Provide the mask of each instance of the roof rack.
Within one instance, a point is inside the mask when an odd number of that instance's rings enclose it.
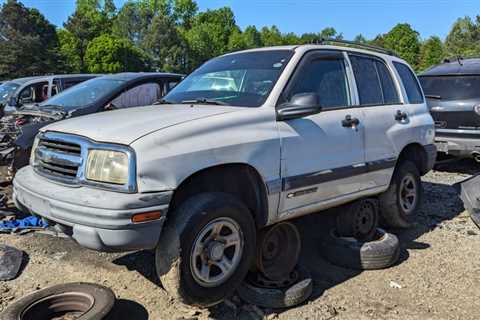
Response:
[[[328,39],[322,38],[322,39],[316,42],[315,43],[315,44],[326,45],[330,43],[334,44],[338,44],[346,46],[356,47],[361,49],[365,49],[393,56],[398,57],[398,55],[395,51],[378,46],[360,43],[358,42],[344,40],[334,39]]]

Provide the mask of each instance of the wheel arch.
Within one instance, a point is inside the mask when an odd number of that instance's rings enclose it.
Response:
[[[397,162],[396,167],[403,162],[407,160],[413,162],[419,171],[422,176],[428,172],[428,157],[427,152],[421,144],[417,143],[410,143],[403,148],[399,155]]]
[[[204,168],[194,173],[187,177],[179,184],[174,193],[170,202],[169,211],[173,211],[186,199],[194,195],[205,192],[224,192],[232,195],[244,203],[252,213],[257,229],[266,225],[268,220],[268,211],[267,188],[264,181],[259,173],[253,166],[243,163],[228,163]]]

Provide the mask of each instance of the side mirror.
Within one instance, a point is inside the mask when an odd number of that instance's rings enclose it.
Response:
[[[10,97],[10,99],[8,101],[8,105],[12,107],[17,107],[18,105],[16,97]]]
[[[305,117],[311,115],[319,113],[322,109],[319,103],[319,98],[317,94],[312,92],[302,93],[294,95],[290,100],[290,101],[281,105],[277,109],[277,119],[282,121]]]

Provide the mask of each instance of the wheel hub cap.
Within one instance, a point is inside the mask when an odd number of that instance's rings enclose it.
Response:
[[[219,261],[221,260],[224,254],[225,246],[221,243],[214,241],[209,246],[208,255],[210,260]]]

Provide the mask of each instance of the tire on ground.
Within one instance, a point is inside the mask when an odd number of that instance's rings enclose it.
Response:
[[[381,229],[377,229],[377,233],[373,241],[365,242],[359,241],[353,238],[346,238],[338,237],[333,229],[323,242],[321,247],[324,258],[333,264],[350,269],[363,270],[371,270],[388,268],[398,261],[400,251],[399,240],[395,235],[388,233]]]
[[[193,196],[180,205],[178,209],[171,213],[167,224],[162,232],[156,251],[156,270],[164,288],[171,296],[185,304],[203,307],[208,307],[219,303],[234,292],[244,279],[254,258],[256,243],[256,227],[251,213],[244,204],[228,193],[204,193]],[[236,269],[227,280],[217,286],[209,287],[200,285],[193,275],[190,259],[192,248],[199,233],[212,221],[225,216],[235,221],[240,227],[243,238],[243,252],[238,265]]]
[[[380,213],[386,226],[396,228],[406,228],[410,227],[413,217],[421,202],[422,194],[422,189],[419,171],[413,162],[409,161],[402,161],[395,170],[388,190],[379,196],[379,203]],[[411,210],[405,210],[401,203],[401,188],[402,180],[408,176],[411,177],[416,185],[416,200],[414,205]]]
[[[238,289],[238,293],[241,298],[247,302],[262,307],[275,309],[292,307],[300,304],[306,301],[311,296],[313,288],[313,282],[309,272],[305,269],[300,267],[296,269],[299,274],[298,281],[294,284],[285,288],[265,288],[257,286],[245,280]]]
[[[72,283],[53,286],[35,292],[24,297],[10,305],[1,315],[1,320],[22,320],[45,319],[53,319],[69,312],[76,313],[75,319],[80,320],[100,320],[105,318],[111,310],[114,305],[116,299],[114,294],[110,289],[100,285],[89,283]]]

